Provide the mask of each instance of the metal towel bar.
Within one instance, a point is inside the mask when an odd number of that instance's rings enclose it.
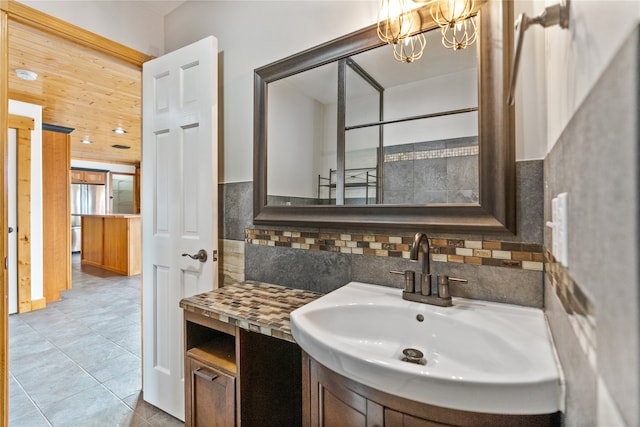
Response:
[[[514,95],[519,65],[522,46],[525,32],[532,24],[539,24],[545,28],[555,25],[559,25],[562,29],[567,29],[569,25],[569,0],[561,0],[560,3],[548,7],[539,15],[535,17],[529,17],[524,13],[520,14],[515,24],[516,38],[515,50],[512,64],[509,91],[507,102],[510,106],[514,104]]]

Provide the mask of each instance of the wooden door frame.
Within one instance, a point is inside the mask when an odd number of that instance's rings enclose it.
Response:
[[[17,129],[16,147],[17,171],[17,219],[16,223],[18,236],[17,241],[17,256],[18,260],[17,267],[18,287],[17,291],[18,303],[18,313],[28,312],[34,309],[45,308],[45,298],[34,301],[31,298],[31,231],[30,223],[31,209],[31,132],[35,127],[33,118],[9,114],[8,128]]]
[[[0,224],[0,231],[2,238],[0,245],[0,261],[4,260],[8,253],[7,222],[7,192],[4,172],[7,167],[8,119],[9,33],[9,22],[14,21],[46,32],[52,36],[65,39],[133,65],[142,70],[142,64],[152,57],[118,43],[12,0],[0,0],[0,106],[0,149],[2,153],[2,170],[0,174],[0,184],[3,190],[0,199],[0,211],[2,211],[2,220]],[[8,383],[8,284],[6,268],[2,273],[2,303],[0,303],[0,400],[0,427],[8,427],[8,402],[9,398]]]

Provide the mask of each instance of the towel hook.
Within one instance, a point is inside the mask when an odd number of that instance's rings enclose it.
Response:
[[[569,25],[569,0],[561,0],[560,3],[546,7],[542,13],[535,17],[529,17],[524,13],[520,14],[514,26],[517,35],[514,55],[512,65],[509,92],[507,101],[508,105],[514,105],[514,95],[519,65],[522,46],[525,32],[532,24],[538,24],[545,28],[555,25],[559,25],[562,29],[567,29]]]

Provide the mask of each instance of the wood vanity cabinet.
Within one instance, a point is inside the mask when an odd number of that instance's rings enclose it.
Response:
[[[302,424],[301,351],[296,344],[256,332],[249,331],[213,318],[184,310],[185,361],[185,426],[250,426],[265,427],[298,426]]]
[[[207,362],[200,362],[196,357],[187,357],[187,372],[189,376],[188,382],[190,387],[189,416],[186,425],[201,427],[225,427],[234,426],[235,422],[235,377],[213,367]]]
[[[479,413],[455,410],[424,404],[390,395],[363,385],[342,376],[323,366],[303,352],[303,427],[397,427],[474,426],[482,425],[491,426],[561,426],[560,413],[540,415],[506,415]]]

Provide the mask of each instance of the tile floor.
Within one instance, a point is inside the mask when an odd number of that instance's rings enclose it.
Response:
[[[72,289],[63,293],[60,301],[48,304],[46,309],[9,316],[10,395],[9,410],[9,423],[10,427],[69,426],[77,427],[135,426],[146,427],[183,426],[183,423],[144,401],[141,395],[140,276],[127,277],[109,273],[101,269],[80,267],[78,256],[74,254]]]

